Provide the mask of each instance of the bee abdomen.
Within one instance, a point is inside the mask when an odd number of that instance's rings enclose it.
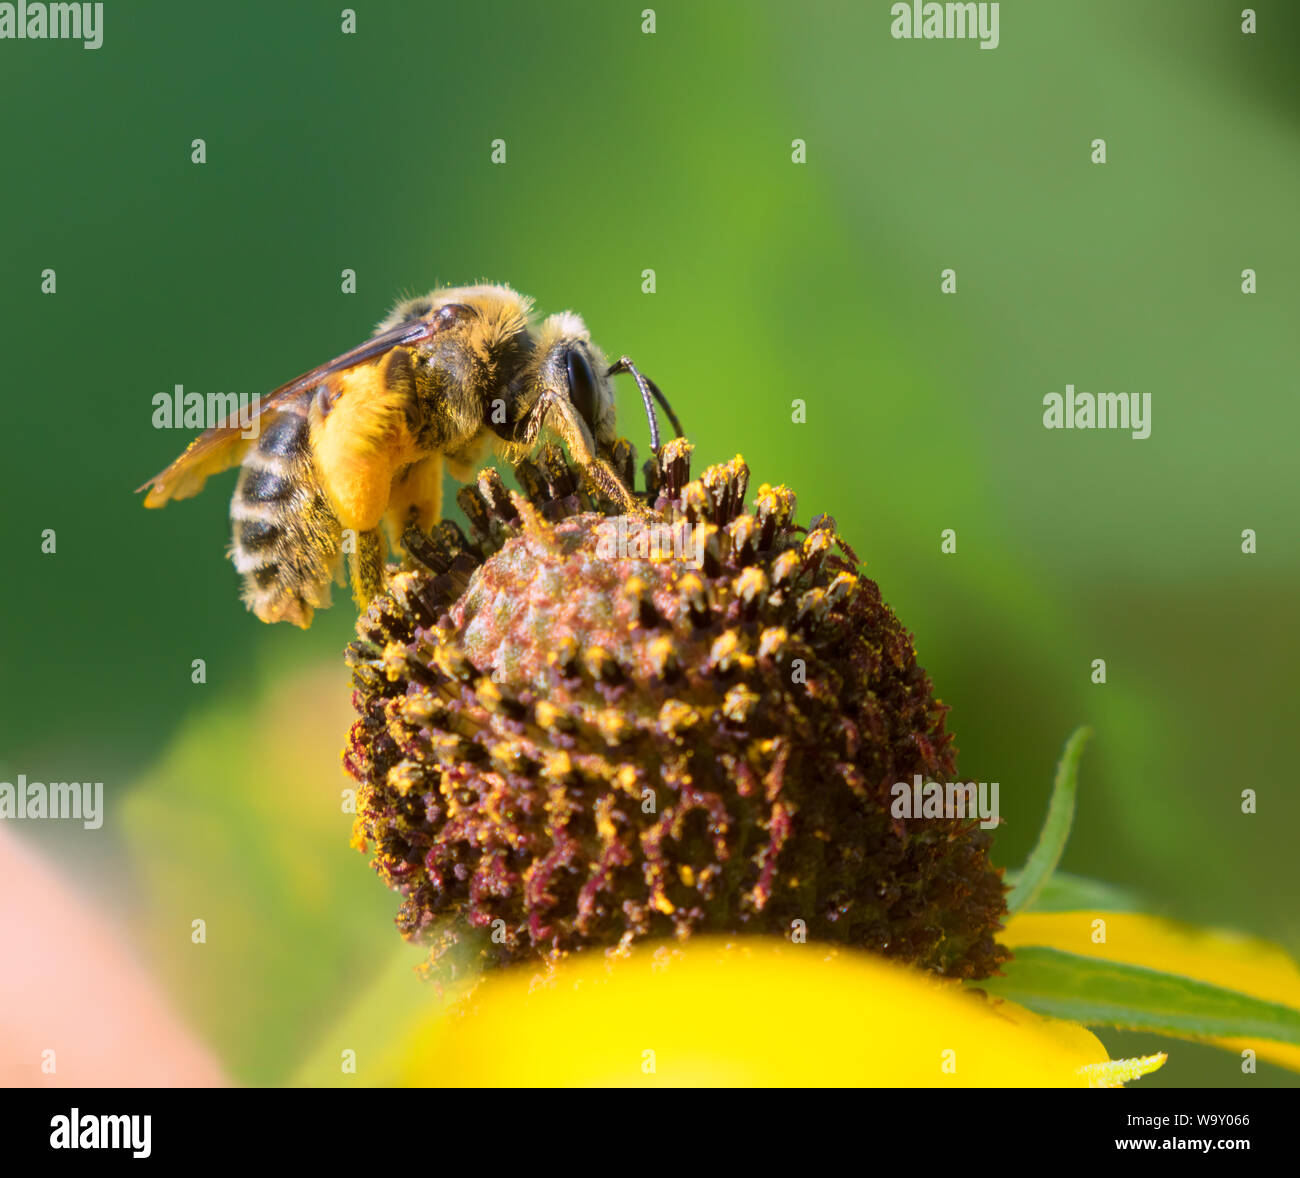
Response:
[[[295,492],[291,469],[275,466],[262,466],[258,464],[267,461],[261,454],[251,454],[245,461],[245,477],[241,480],[240,491],[244,502],[249,505],[274,505],[283,503],[290,499]]]
[[[245,455],[231,508],[233,539],[231,557],[244,582],[243,600],[264,621],[287,620],[304,627],[309,625],[314,609],[330,604],[330,583],[341,568],[341,528],[321,487],[311,449],[307,411],[310,393],[278,412]]]
[[[293,406],[276,416],[259,435],[255,450],[268,458],[291,459],[307,452],[309,447],[308,398],[303,397]]]
[[[278,524],[264,519],[244,519],[239,522],[236,532],[238,547],[243,553],[251,555],[273,547],[283,535],[283,531]]]

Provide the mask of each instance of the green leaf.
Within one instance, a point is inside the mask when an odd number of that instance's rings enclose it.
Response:
[[[1056,772],[1048,813],[1036,845],[1018,876],[1018,881],[1007,899],[1008,913],[1014,914],[1032,903],[1050,878],[1059,862],[1068,838],[1074,814],[1078,766],[1083,749],[1091,734],[1091,728],[1081,727],[1073,732],[1067,742]]]
[[[1027,912],[1049,913],[1079,911],[1116,912],[1141,912],[1149,909],[1139,897],[1127,890],[1105,882],[1056,871],[1043,885],[1036,895],[1021,910]],[[1006,882],[1015,888],[1024,875],[1023,871],[1008,871],[1005,876]]]
[[[1004,976],[979,982],[979,988],[1049,1016],[1082,1023],[1184,1036],[1223,1038],[1261,1038],[1300,1045],[1300,1011],[1200,981],[1139,966],[1113,962],[1042,947],[1027,947],[1016,950],[1015,959],[1004,967]]]

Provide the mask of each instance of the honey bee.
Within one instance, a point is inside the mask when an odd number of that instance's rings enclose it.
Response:
[[[204,432],[166,469],[139,488],[150,509],[198,494],[209,476],[237,464],[242,465],[230,509],[234,535],[229,555],[243,579],[243,600],[260,620],[309,626],[315,609],[330,605],[330,583],[342,580],[344,550],[348,551],[354,599],[362,610],[383,587],[386,550],[382,527],[397,550],[408,525],[427,531],[440,519],[443,470],[466,482],[489,447],[518,463],[547,431],[561,438],[592,483],[626,512],[642,509],[609,462],[616,435],[611,376],[628,372],[638,384],[649,420],[652,451],[660,448],[654,401],[663,407],[679,437],[682,429],[661,391],[624,356],[610,366],[579,316],[565,311],[535,323],[531,300],[501,284],[440,289],[399,303],[369,340],[286,383],[261,400],[255,438],[230,421]]]

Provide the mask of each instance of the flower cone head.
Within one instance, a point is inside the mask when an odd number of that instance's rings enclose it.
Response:
[[[987,977],[1008,955],[994,940],[1005,905],[1001,874],[988,862],[989,835],[969,819],[891,817],[891,788],[914,779],[955,780],[954,752],[944,714],[907,634],[827,515],[797,527],[792,492],[762,485],[747,510],[748,470],[739,458],[689,479],[690,445],[679,439],[646,468],[645,511],[626,516],[588,490],[556,447],[518,469],[523,492],[508,492],[493,470],[460,493],[471,535],[444,521],[431,536],[408,536],[409,563],[363,617],[350,652],[357,713],[344,763],[361,784],[356,832],[382,878],[403,895],[398,924],[405,937],[429,941],[435,973],[525,959],[552,961],[586,945],[621,949],[642,938],[751,933],[863,948],[952,977]],[[631,484],[631,451],[621,443],[614,458]]]

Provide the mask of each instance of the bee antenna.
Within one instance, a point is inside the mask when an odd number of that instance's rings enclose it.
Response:
[[[683,437],[685,433],[684,429],[668,401],[656,384],[647,376],[645,379],[654,397],[666,413],[674,429],[676,437]]]
[[[607,370],[606,376],[628,373],[632,375],[641,393],[650,429],[652,452],[657,454],[660,448],[659,425],[654,406],[655,401],[664,409],[675,431],[676,437],[683,437],[684,431],[670,404],[656,384],[640,372],[628,356],[623,356]]]

